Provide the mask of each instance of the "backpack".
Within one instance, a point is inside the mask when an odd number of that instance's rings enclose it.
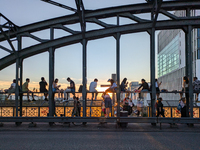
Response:
[[[180,102],[177,107],[177,110],[181,111],[182,105],[181,107]]]

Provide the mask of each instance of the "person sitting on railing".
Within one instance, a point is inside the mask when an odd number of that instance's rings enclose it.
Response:
[[[160,86],[162,83],[161,81],[160,84],[156,78],[155,80],[156,94],[157,98],[159,98],[160,94]],[[152,91],[152,84],[150,87],[150,91]]]
[[[29,77],[28,79],[27,77],[26,81],[22,86],[22,92],[27,92],[27,94],[28,102],[32,102],[31,101],[29,98],[29,93],[32,93],[32,99],[33,97],[32,101],[36,101],[34,98],[34,93],[28,89],[28,85],[30,81]]]
[[[156,106],[157,108],[157,113],[156,117],[159,117],[161,114],[164,118],[165,117],[164,112],[162,101],[162,98],[160,97],[159,96],[158,101]]]
[[[193,81],[193,87],[194,91],[196,94],[196,101],[195,99],[196,103],[198,101],[198,97],[200,92],[200,82],[197,77],[194,77],[193,79],[194,83]]]
[[[95,92],[95,99],[96,101],[97,97],[98,94],[96,89],[97,85],[98,79],[95,78],[93,82],[90,83],[89,91],[91,92]],[[92,101],[94,97],[94,93],[92,93]]]
[[[56,93],[57,91],[58,95],[58,100],[62,101],[61,100],[62,97],[63,99],[63,93],[60,92],[62,91],[58,89],[62,86],[61,85],[57,85],[58,81],[58,79],[56,78],[52,85],[53,94],[54,93]],[[61,99],[60,97],[61,94]]]
[[[8,100],[8,99],[12,92],[13,94],[15,91],[16,84],[16,80],[14,79],[13,78],[13,82],[10,87],[7,91],[8,93],[8,97],[7,95],[6,100]]]
[[[108,119],[110,112],[111,107],[112,109],[112,101],[108,93],[106,91],[102,96],[104,100],[105,104],[106,112],[106,116]]]
[[[142,94],[138,97],[140,97],[144,98],[143,93],[144,92],[148,92],[149,90],[149,86],[147,82],[146,83],[145,79],[141,79],[141,81],[142,83],[138,89],[139,91],[141,87],[143,89],[141,90]]]
[[[64,92],[64,101],[66,101],[66,96],[67,94],[67,99],[68,101],[69,93],[67,92],[72,92],[72,93],[75,97],[75,85],[74,81],[72,81],[68,76],[67,81],[70,82],[70,86],[68,87],[67,88]]]
[[[44,93],[45,99],[45,101],[48,101],[47,96],[48,96],[48,92],[47,94],[48,90],[46,88],[47,84],[48,86],[47,82],[46,82],[44,77],[41,77],[41,82],[39,82],[40,88],[40,92],[45,92],[47,93]]]
[[[127,78],[124,78],[123,81],[122,81],[120,86],[121,92],[127,92],[128,94],[129,97],[130,95],[130,91],[126,89],[127,85],[128,85]]]
[[[111,92],[111,93],[115,91],[116,91],[117,87],[117,84],[115,83],[113,79],[110,79],[107,81],[111,83],[111,86],[104,92],[108,93],[106,92]]]

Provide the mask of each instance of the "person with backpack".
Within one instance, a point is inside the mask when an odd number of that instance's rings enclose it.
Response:
[[[159,117],[161,114],[164,118],[165,117],[164,112],[162,101],[162,98],[160,97],[158,98],[157,107],[157,113],[156,117]]]

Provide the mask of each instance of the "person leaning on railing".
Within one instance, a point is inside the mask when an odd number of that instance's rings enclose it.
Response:
[[[26,82],[22,85],[22,92],[26,92],[27,94],[28,102],[32,102],[31,101],[29,98],[29,93],[32,93],[32,101],[36,101],[34,98],[34,94],[30,89],[29,91],[28,85],[30,81],[30,79],[28,78],[26,78]]]

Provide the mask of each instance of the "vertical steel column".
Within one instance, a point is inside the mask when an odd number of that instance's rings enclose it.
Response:
[[[20,62],[20,91],[22,89],[23,79],[23,59],[21,59]],[[20,95],[20,118],[22,115],[22,102],[23,94],[22,93],[18,95]]]
[[[54,57],[54,51],[55,51],[53,47],[50,47],[49,50],[49,94],[48,92],[49,96],[49,116],[53,116],[55,113],[55,108],[54,97],[52,85],[54,80],[54,60],[55,62]],[[50,31],[50,40],[53,40],[54,38],[54,30],[51,26]]]
[[[21,36],[17,36],[17,41],[18,41],[17,45],[18,43],[17,47],[18,51],[16,53],[15,51],[16,59],[16,83],[15,94],[15,98],[16,112],[16,116],[18,116],[18,104],[19,90],[20,90],[19,87],[19,69],[22,70],[20,68],[20,59],[18,53],[21,49],[22,45],[21,40]],[[21,72],[20,70],[20,74]]]
[[[117,93],[117,117],[120,117],[120,90],[121,92],[120,85],[120,33],[117,33],[116,40],[116,67],[117,83],[117,88],[118,86],[117,90],[118,88]],[[119,14],[117,17],[117,26],[119,26]]]
[[[151,96],[151,107],[152,111],[150,112],[152,112],[151,117],[154,117],[155,115],[155,104],[156,94],[155,79],[155,28],[153,28],[151,29],[150,40],[150,68],[151,84],[152,89],[151,93],[152,91]]]
[[[18,87],[19,83],[18,85],[19,79],[19,69],[20,59],[18,58],[18,54],[15,55],[17,55],[16,64],[16,82],[15,95],[15,99],[16,113],[16,118],[18,115],[18,104],[19,90],[19,85]]]
[[[189,99],[186,99],[186,114],[189,118],[189,107],[190,109],[190,117],[193,117],[193,88],[192,84],[193,78],[193,65],[192,56],[193,58],[192,53],[192,39],[191,35],[192,37],[191,31],[192,33],[192,28],[189,24],[189,26],[187,26],[187,31],[185,31],[185,36],[186,52],[186,73],[185,73],[186,75],[189,79]],[[189,7],[186,11],[186,16],[189,17],[190,17],[190,11]]]
[[[83,80],[82,78],[83,82],[82,96],[83,98],[83,117],[86,117],[86,109],[87,105],[86,107],[87,102],[86,97],[86,84],[87,70],[87,42],[85,38],[84,37],[82,41],[83,55],[82,53],[83,57],[82,60],[83,58]]]

